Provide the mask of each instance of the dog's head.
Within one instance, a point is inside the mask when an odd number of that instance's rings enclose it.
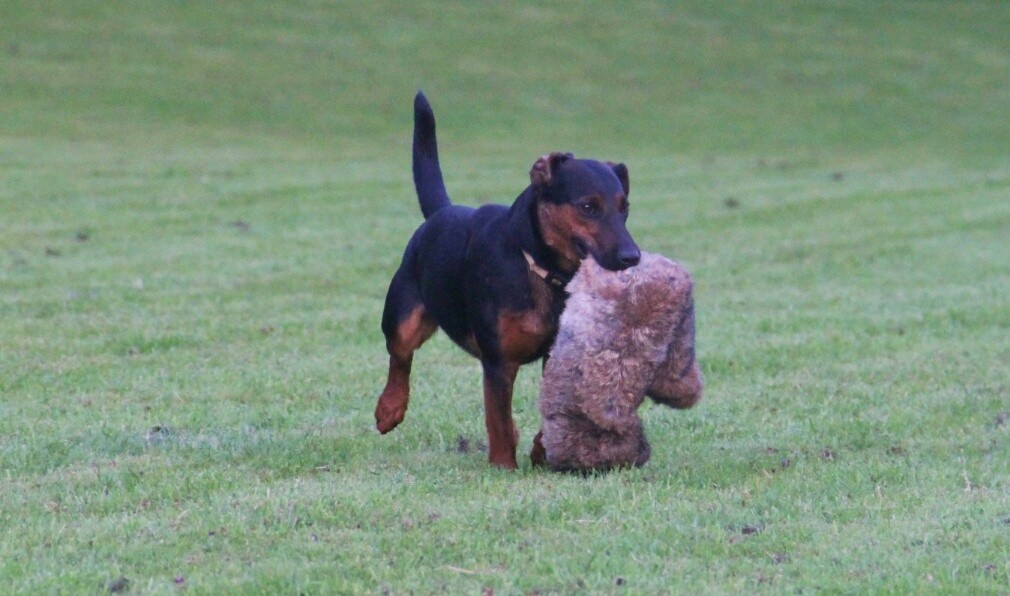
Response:
[[[545,243],[556,252],[562,264],[574,271],[582,260],[590,255],[603,268],[613,271],[618,271],[637,265],[642,254],[626,228],[629,211],[628,193],[630,185],[626,165],[573,158],[571,153],[554,153],[539,158],[530,171],[531,187],[536,198],[538,226]]]

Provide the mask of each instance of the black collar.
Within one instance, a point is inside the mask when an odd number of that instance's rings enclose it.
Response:
[[[547,282],[552,288],[563,291],[574,276],[574,274],[550,271],[544,268],[537,263],[532,255],[524,250],[523,254],[529,266],[529,270]]]

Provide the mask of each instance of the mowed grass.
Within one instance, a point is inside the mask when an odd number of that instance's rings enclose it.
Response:
[[[1005,592],[1010,590],[1010,340],[1010,7],[990,2],[737,2],[536,4],[253,2],[7,2],[0,12],[0,476],[0,584],[15,592],[465,592]],[[530,469],[506,473],[485,463],[479,365],[438,335],[416,357],[411,407],[404,425],[382,438],[373,429],[372,407],[384,380],[386,357],[378,324],[386,285],[420,216],[409,177],[410,99],[423,86],[435,106],[447,184],[458,203],[508,202],[524,188],[534,158],[553,149],[626,162],[631,172],[633,209],[629,227],[643,248],[681,260],[696,277],[699,353],[707,380],[706,398],[693,410],[641,409],[654,457],[643,469],[583,478]],[[536,365],[521,372],[514,403],[525,452],[538,426]]]

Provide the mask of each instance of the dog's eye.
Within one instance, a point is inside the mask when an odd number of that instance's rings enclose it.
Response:
[[[582,214],[589,217],[594,217],[598,216],[600,212],[599,207],[595,203],[586,201],[578,204],[578,207]]]

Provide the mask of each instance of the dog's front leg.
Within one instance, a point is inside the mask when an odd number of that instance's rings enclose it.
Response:
[[[505,469],[513,470],[517,468],[516,453],[518,442],[518,432],[512,417],[512,396],[513,386],[519,367],[518,363],[482,360],[483,370],[485,420],[489,446],[489,463]]]

